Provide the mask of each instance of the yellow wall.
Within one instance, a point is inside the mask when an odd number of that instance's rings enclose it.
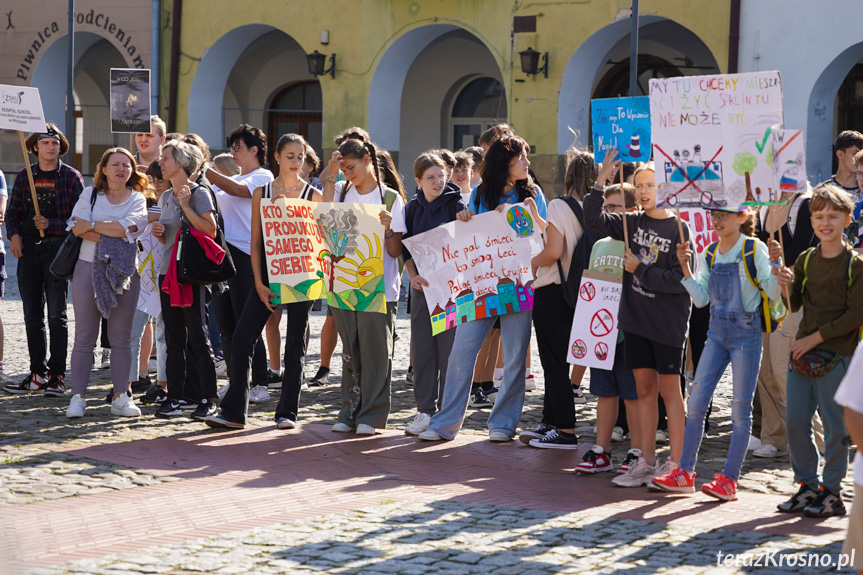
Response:
[[[569,60],[584,40],[601,28],[612,23],[619,12],[630,8],[630,0],[547,0],[543,1],[481,0],[318,0],[311,2],[270,2],[223,0],[185,0],[182,18],[181,49],[177,130],[187,128],[188,97],[197,64],[205,50],[231,29],[248,24],[263,23],[276,27],[295,39],[306,52],[337,53],[336,78],[321,77],[324,117],[324,142],[331,142],[334,135],[349,125],[367,126],[368,91],[377,64],[388,47],[406,31],[432,23],[453,23],[474,34],[487,46],[500,66],[508,100],[509,120],[536,149],[537,159],[546,164],[554,181],[559,181],[557,153],[557,112],[561,76]],[[641,13],[658,15],[675,21],[695,33],[709,47],[722,71],[727,67],[730,6],[728,1],[641,0]],[[530,46],[549,55],[549,79],[536,75],[519,84],[513,80],[526,78],[519,68],[518,52]],[[537,33],[512,35],[512,17],[526,15],[537,15]],[[162,83],[167,87],[169,79],[170,30],[165,30]],[[320,30],[330,30],[330,45],[320,46]]]

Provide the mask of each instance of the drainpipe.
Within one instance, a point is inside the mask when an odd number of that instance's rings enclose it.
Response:
[[[161,80],[160,75],[161,33],[161,0],[152,0],[151,33],[151,91],[151,108],[152,114],[158,115],[160,111],[159,107],[159,103]]]
[[[727,73],[738,73],[739,44],[740,40],[741,0],[732,0],[731,3],[729,41],[728,65]]]
[[[169,90],[168,115],[168,132],[176,132],[178,91],[178,86],[180,47],[180,37],[182,5],[182,0],[173,0],[172,17],[172,29],[171,48],[170,67]]]

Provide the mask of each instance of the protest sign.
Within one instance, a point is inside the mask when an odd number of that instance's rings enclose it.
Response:
[[[529,210],[522,204],[516,204],[505,213],[495,211],[473,216],[469,222],[455,221],[403,240],[413,258],[419,274],[430,283],[423,289],[431,315],[432,333],[437,334],[469,321],[532,309],[533,301],[531,258],[542,250],[542,241]]]
[[[719,239],[712,226],[708,211],[700,208],[691,207],[679,209],[680,219],[688,223],[692,236],[692,240],[695,246],[697,254],[701,254],[709,245]]]
[[[327,298],[328,305],[340,309],[386,313],[384,269],[385,239],[378,215],[382,205],[341,203],[318,203],[295,199],[279,198],[273,201],[262,200],[261,207],[263,237],[270,288],[278,297],[272,301],[274,305]]]
[[[567,363],[609,370],[613,368],[618,332],[618,312],[622,289],[621,279],[615,274],[589,271],[584,272],[571,328],[570,343],[567,353]]]
[[[137,308],[151,316],[158,317],[161,312],[160,295],[158,276],[163,249],[162,245],[152,234],[150,226],[138,239],[143,249],[139,254],[139,263],[140,289]]]
[[[46,125],[38,89],[29,87],[20,86],[0,85],[0,128],[25,132],[46,132]]]
[[[803,193],[807,191],[807,181],[805,169],[805,141],[801,130],[787,130],[775,128],[772,130],[773,160],[772,164],[774,179],[774,190],[778,190],[782,193]]]
[[[110,73],[110,106],[111,128],[112,133],[151,133],[151,102],[150,69],[125,69],[111,68]]]
[[[782,98],[779,72],[771,71],[740,74],[652,79],[649,84],[651,121],[651,134],[656,165],[657,206],[661,208],[676,207],[731,207],[775,201],[777,194],[773,188],[771,127],[783,122]]]
[[[591,100],[592,117],[593,149],[598,162],[603,162],[606,151],[615,146],[622,162],[643,162],[649,160],[651,151],[651,132],[649,99],[646,95],[639,97],[601,99]]]

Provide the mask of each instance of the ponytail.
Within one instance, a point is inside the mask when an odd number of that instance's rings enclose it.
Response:
[[[755,237],[755,214],[750,210],[745,211],[747,212],[743,212],[746,216],[746,218],[740,226],[740,231],[741,235],[748,237]]]
[[[375,177],[380,192],[382,204],[384,203],[385,197],[385,182],[382,174],[376,146],[370,142],[364,142],[363,146],[367,151],[374,169]]]

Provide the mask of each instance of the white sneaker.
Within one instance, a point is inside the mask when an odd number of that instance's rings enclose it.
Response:
[[[418,435],[426,430],[429,426],[431,417],[427,414],[423,413],[418,413],[415,417],[412,423],[405,427],[405,433],[411,435]]]
[[[223,401],[229,388],[229,384],[225,384],[218,389],[217,394],[218,398],[220,402]]]
[[[612,479],[612,483],[619,487],[639,487],[649,485],[651,482],[655,473],[655,467],[648,464],[644,457],[639,457],[635,465],[626,472]]]
[[[525,391],[532,391],[538,389],[536,384],[535,379],[533,373],[525,378]]]
[[[157,372],[158,370],[158,363],[157,358],[151,358],[148,362],[148,371],[151,372]]]
[[[669,438],[668,437],[668,432],[665,430],[657,429],[655,439],[656,443],[664,444],[668,442]]]
[[[762,447],[762,443],[761,440],[753,435],[750,435],[747,451],[753,451]]]
[[[421,440],[430,441],[442,441],[445,439],[434,430],[428,429],[419,434],[417,437]]]
[[[660,466],[657,461],[656,469],[652,477],[656,478],[664,476],[670,473],[674,469],[680,467],[669,457]],[[655,491],[666,491],[652,482],[647,484],[648,490]]]
[[[110,363],[111,349],[109,348],[103,348],[101,354],[100,368],[105,369],[110,367]]]
[[[340,422],[333,425],[331,429],[332,432],[341,433],[347,433],[353,430],[353,428],[343,423]]]
[[[66,411],[67,418],[78,418],[83,417],[86,407],[86,400],[82,397],[73,393],[69,406]]]
[[[762,444],[761,446],[753,450],[752,454],[754,457],[765,458],[774,458],[781,457],[787,455],[788,451],[787,450],[780,450],[774,446],[770,444]]]
[[[214,361],[216,372],[217,377],[227,377],[227,365],[224,357],[220,356],[215,356]]]
[[[266,387],[262,386],[256,386],[251,389],[249,396],[249,401],[252,403],[261,403],[266,402],[270,400],[270,396],[268,392]]]
[[[574,404],[586,404],[587,401],[585,397],[581,386],[573,386],[573,394]]]
[[[127,394],[125,393],[111,401],[111,414],[126,417],[137,417],[141,416],[141,411],[135,403],[133,398]]]
[[[358,424],[356,431],[355,430],[356,435],[366,435],[370,436],[375,435],[376,432],[374,427],[366,424]]]
[[[494,430],[489,432],[489,440],[492,442],[507,442],[513,439],[510,435],[502,431]],[[540,440],[533,440],[536,441],[542,441]]]
[[[612,431],[611,440],[615,442],[620,442],[624,440],[624,435],[623,428],[619,426],[615,426]]]

